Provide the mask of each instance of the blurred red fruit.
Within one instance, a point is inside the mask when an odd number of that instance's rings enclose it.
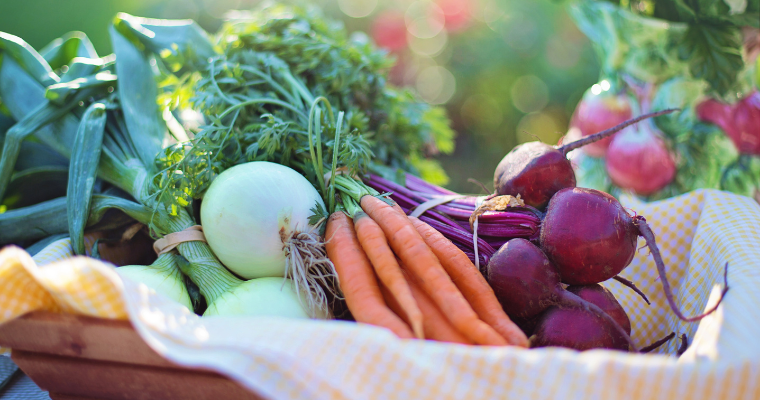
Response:
[[[589,89],[579,103],[574,113],[570,123],[570,127],[580,130],[581,136],[587,136],[608,129],[621,123],[631,118],[632,114],[630,100],[625,94],[614,94],[604,91],[599,94],[593,94]],[[603,157],[614,137],[621,134],[620,133],[583,147],[583,151],[587,154],[593,157]]]

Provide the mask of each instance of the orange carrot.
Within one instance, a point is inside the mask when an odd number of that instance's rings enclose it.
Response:
[[[408,283],[415,300],[422,311],[423,317],[423,324],[427,339],[438,341],[465,344],[471,344],[473,343],[455,329],[433,302],[415,282],[410,279]],[[401,315],[404,311],[389,290],[381,283],[381,290],[386,301],[391,309]],[[407,278],[410,278],[409,274],[405,274]]]
[[[382,201],[372,196],[365,196],[361,198],[361,207],[380,226],[393,250],[419,282],[421,287],[441,310],[454,327],[476,344],[491,345],[506,345],[507,341],[501,336],[489,325],[481,321],[451,280],[435,255],[417,232],[406,215]]]
[[[359,242],[371,262],[376,274],[380,281],[390,292],[397,301],[403,311],[400,315],[405,315],[416,337],[424,340],[423,316],[412,294],[408,284],[395,257],[386,240],[385,235],[379,226],[363,212],[359,211],[355,213],[353,217],[354,225]]]
[[[371,324],[389,329],[400,338],[414,338],[413,333],[405,322],[390,310],[385,303],[370,262],[362,249],[354,231],[353,222],[342,212],[335,212],[329,218],[326,229],[326,249],[328,256],[335,266],[339,279],[339,283],[344,295],[349,309],[357,322]]]
[[[511,344],[523,347],[528,347],[527,337],[507,315],[496,298],[492,289],[483,276],[469,259],[465,253],[439,232],[427,224],[414,217],[408,217],[418,232],[437,257],[452,280],[481,319],[490,325]]]

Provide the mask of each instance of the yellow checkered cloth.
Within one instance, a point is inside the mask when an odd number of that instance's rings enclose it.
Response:
[[[71,251],[68,241],[57,241],[33,259],[20,249],[10,248],[0,252],[0,323],[37,308],[115,318],[129,318],[145,341],[168,359],[183,365],[214,369],[265,396],[278,399],[479,399],[483,398],[542,399],[760,399],[760,344],[756,338],[760,325],[760,207],[752,199],[718,191],[702,190],[648,205],[625,197],[624,204],[647,219],[655,231],[679,305],[688,316],[699,313],[716,301],[722,282],[723,265],[729,261],[729,294],[716,312],[698,323],[681,323],[667,307],[654,264],[644,248],[621,275],[635,282],[653,302],[649,307],[635,294],[615,281],[606,283],[630,315],[635,343],[641,346],[673,332],[688,334],[691,346],[681,358],[673,356],[679,344],[674,341],[660,349],[658,354],[642,355],[603,350],[580,352],[556,348],[532,349],[478,347],[413,340],[399,340],[384,329],[349,322],[227,317],[199,318],[181,306],[136,283],[120,279],[112,267],[88,258],[67,258]]]

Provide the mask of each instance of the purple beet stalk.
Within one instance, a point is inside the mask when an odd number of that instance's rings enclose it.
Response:
[[[482,265],[487,265],[487,259],[502,245],[512,238],[525,238],[533,240],[538,238],[540,231],[540,212],[530,207],[511,207],[503,211],[488,211],[478,217],[478,254]],[[474,248],[472,240],[472,230],[469,224],[469,218],[476,208],[477,197],[467,196],[432,208],[422,214],[421,219],[442,233],[459,247],[474,261]],[[452,195],[456,193],[428,183],[421,179],[407,173],[407,188],[376,175],[370,175],[366,181],[367,185],[381,192],[389,192],[392,198],[408,213],[421,204],[437,197]]]
[[[447,195],[457,195],[458,193],[449,190],[429,183],[420,178],[415,176],[411,174],[406,174],[406,187],[414,191],[418,192],[434,194]]]

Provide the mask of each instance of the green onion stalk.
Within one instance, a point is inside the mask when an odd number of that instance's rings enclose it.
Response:
[[[149,226],[156,237],[183,230],[196,224],[186,209],[180,209],[172,216],[156,208],[156,199],[150,191],[155,170],[151,162],[161,148],[165,125],[156,114],[155,96],[151,97],[149,87],[155,86],[154,75],[144,73],[150,69],[150,60],[116,32],[111,32],[119,61],[114,62],[112,57],[98,58],[86,37],[78,37],[86,54],[73,53],[80,58],[59,62],[60,66],[67,66],[68,70],[60,76],[54,71],[44,56],[52,53],[51,58],[55,61],[56,47],[41,55],[19,38],[4,34],[0,35],[6,47],[0,67],[0,97],[9,114],[18,121],[5,135],[0,163],[0,196],[6,192],[19,154],[21,141],[31,136],[65,157],[70,157],[69,193],[67,197],[13,210],[0,215],[0,226],[9,227],[3,232],[20,233],[32,222],[37,231],[53,234],[60,228],[61,218],[39,219],[43,216],[65,215],[68,209],[68,225],[74,250],[81,255],[84,251],[83,240],[84,229],[98,223],[107,209],[119,209],[138,221]],[[223,268],[205,242],[187,242],[178,245],[178,252],[190,262],[204,268]],[[118,197],[93,194],[94,175],[129,193],[137,202]],[[125,70],[126,82],[118,81],[120,89],[126,87],[125,91],[113,90],[113,71]],[[167,269],[166,257],[157,259],[156,268]],[[5,237],[8,241],[25,239],[22,235]],[[89,70],[75,67],[82,63],[95,66]],[[103,79],[104,84],[82,84]],[[177,264],[172,257],[169,262],[176,270]],[[89,62],[81,61],[83,56],[90,56]],[[87,76],[68,76],[87,72]]]

